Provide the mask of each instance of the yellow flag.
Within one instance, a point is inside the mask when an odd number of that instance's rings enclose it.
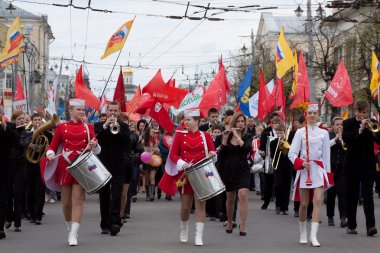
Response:
[[[0,67],[4,67],[13,63],[17,61],[19,53],[23,52],[25,50],[24,46],[24,42],[21,28],[20,19],[21,18],[17,17],[16,18],[12,23],[8,30],[4,48],[3,49],[0,54]]]
[[[371,97],[375,100],[378,95],[378,90],[380,74],[379,73],[380,69],[380,65],[375,53],[372,50],[372,55],[371,74],[371,80],[370,85]]]
[[[293,67],[294,71],[293,72],[293,80],[292,87],[290,95],[290,98],[293,99],[296,93],[296,86],[298,74],[298,61],[297,52],[295,49],[294,54],[294,61],[295,63]]]
[[[276,72],[277,78],[282,78],[288,70],[294,66],[295,64],[295,60],[293,56],[293,54],[286,41],[284,34],[284,28],[282,27],[278,41],[276,55]]]
[[[344,119],[342,120],[344,120],[348,119],[349,115],[349,110],[347,107],[344,112],[343,112],[341,117]]]
[[[102,59],[103,59],[112,54],[122,49],[124,45],[129,34],[131,28],[133,24],[135,17],[134,19],[127,22],[122,25],[111,37],[108,43],[104,53],[101,58]]]

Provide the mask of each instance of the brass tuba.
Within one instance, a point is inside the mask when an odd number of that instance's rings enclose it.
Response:
[[[47,138],[43,133],[48,130],[55,128],[58,123],[60,123],[60,120],[56,114],[53,114],[52,118],[48,121],[42,125],[33,133],[31,143],[35,144],[35,148],[32,148],[28,147],[26,153],[26,157],[29,162],[35,164],[39,163],[41,159],[45,156],[45,149],[49,144],[49,142]]]

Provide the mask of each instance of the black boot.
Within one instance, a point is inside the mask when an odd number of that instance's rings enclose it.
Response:
[[[150,201],[151,199],[150,190],[150,186],[148,185],[149,186],[145,186],[146,197],[146,201]]]
[[[152,185],[149,186],[150,197],[150,201],[154,201],[155,197],[155,185],[150,184]]]

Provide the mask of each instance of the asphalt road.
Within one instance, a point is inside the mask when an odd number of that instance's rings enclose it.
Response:
[[[60,202],[45,205],[45,217],[40,227],[23,220],[22,232],[17,233],[7,229],[7,238],[0,241],[0,253],[11,253],[77,252],[86,253],[153,252],[157,253],[164,252],[263,252],[325,252],[339,253],[344,252],[368,252],[372,253],[380,251],[380,243],[379,236],[367,238],[363,210],[361,205],[358,210],[358,235],[347,235],[345,229],[340,228],[338,219],[336,218],[337,227],[328,227],[325,207],[323,208],[322,223],[319,230],[318,238],[322,248],[313,248],[308,245],[300,245],[297,219],[293,217],[292,210],[288,216],[274,214],[274,203],[271,203],[268,210],[260,210],[261,200],[251,191],[250,196],[247,237],[240,237],[236,228],[232,234],[227,234],[219,221],[206,221],[204,239],[205,246],[201,247],[194,246],[194,236],[195,230],[194,217],[191,217],[189,236],[189,242],[185,244],[179,242],[179,200],[177,196],[171,203],[161,199],[154,202],[145,202],[143,195],[139,195],[139,199],[132,207],[131,219],[124,226],[119,234],[115,237],[100,234],[99,221],[99,207],[96,195],[86,197],[84,216],[79,234],[79,247],[69,247],[67,243],[66,228],[61,211]],[[380,227],[380,201],[376,194],[375,205],[375,211],[378,230]]]

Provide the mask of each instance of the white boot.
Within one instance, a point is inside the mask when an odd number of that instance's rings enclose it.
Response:
[[[309,237],[312,246],[315,247],[320,247],[320,245],[318,241],[317,240],[317,235],[319,224],[318,222],[313,222],[312,221],[311,226],[310,239]]]
[[[300,244],[306,244],[307,242],[307,227],[306,229],[307,222],[305,221],[303,222],[299,221],[300,233]]]
[[[71,221],[65,221],[67,228],[67,236],[69,236],[71,228]]]
[[[78,239],[78,232],[80,225],[80,224],[76,222],[72,222],[71,225],[71,229],[69,234],[68,241],[70,246],[77,246],[78,244],[77,237]]]
[[[202,236],[203,238],[204,223],[202,222],[196,222],[196,226],[195,241],[195,245],[199,246],[203,246],[203,241]]]
[[[188,221],[181,221],[181,225],[180,238],[180,242],[184,243],[188,242]]]

